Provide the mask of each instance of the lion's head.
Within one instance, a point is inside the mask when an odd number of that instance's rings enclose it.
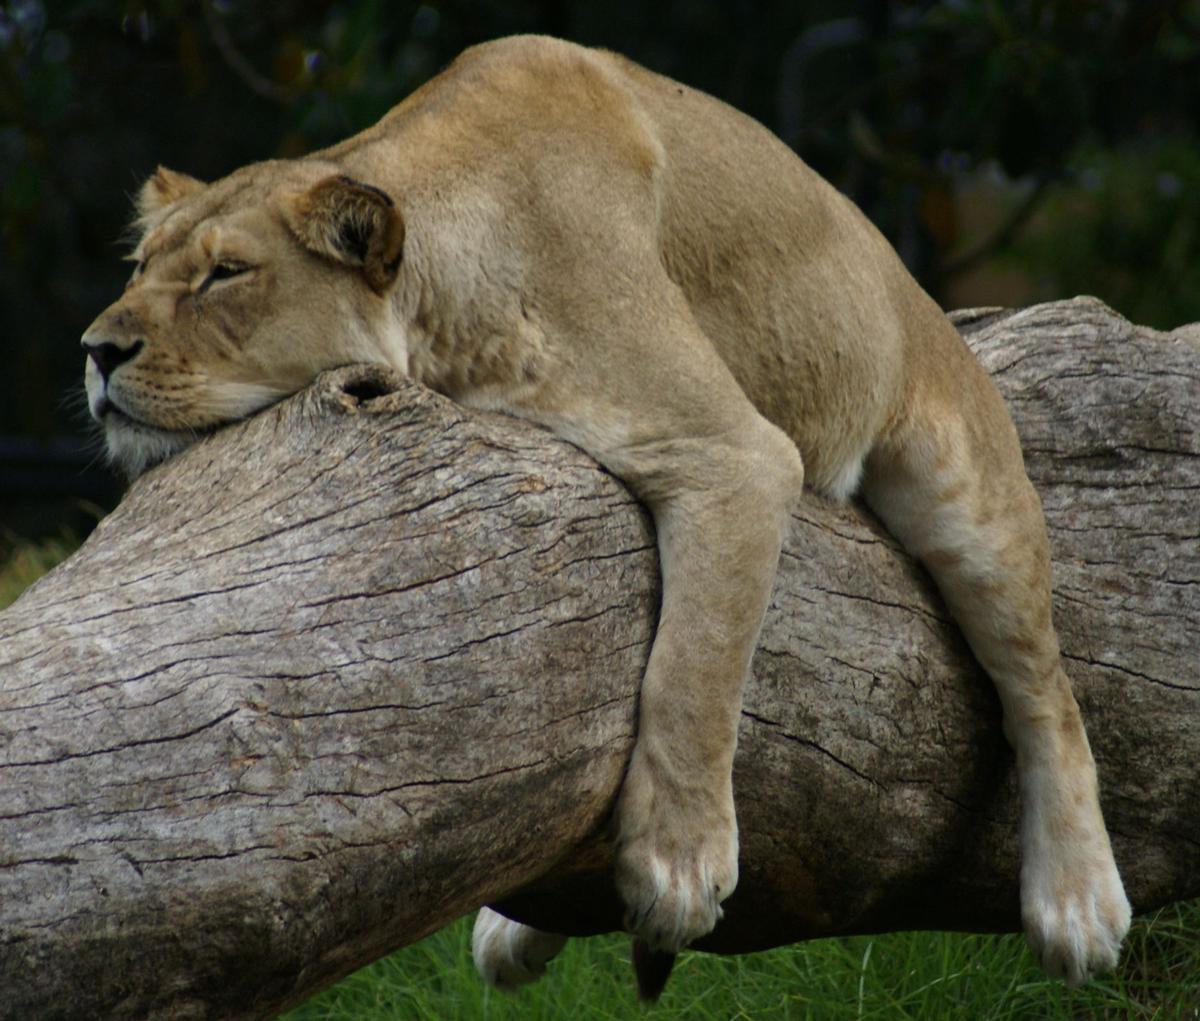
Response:
[[[404,224],[388,194],[341,174],[336,166],[314,160],[256,163],[210,185],[161,167],[143,186],[138,198],[136,268],[121,297],[95,320],[81,339],[87,354],[85,377],[90,413],[103,427],[110,457],[132,477],[181,450],[201,434],[221,424],[248,415],[304,387],[321,371],[354,362],[381,362],[405,369],[405,344],[388,309],[404,243]]]

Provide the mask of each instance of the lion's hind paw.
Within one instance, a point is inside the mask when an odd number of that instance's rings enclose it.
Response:
[[[1031,883],[1033,888],[1023,899],[1023,917],[1028,941],[1047,973],[1073,986],[1087,982],[1096,975],[1114,969],[1118,963],[1121,945],[1130,925],[1131,909],[1115,866],[1111,861],[1106,866],[1094,868],[1084,880],[1073,883],[1061,879],[1056,883]]]

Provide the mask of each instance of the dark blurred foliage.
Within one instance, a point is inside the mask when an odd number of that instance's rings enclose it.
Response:
[[[1012,301],[1094,292],[1134,319],[1166,327],[1200,318],[1200,1],[1188,0],[943,0],[939,3],[718,0],[477,0],[285,0],[269,4],[235,0],[15,0],[0,5],[0,224],[4,270],[0,285],[0,335],[8,382],[0,408],[0,436],[83,432],[77,382],[82,366],[77,339],[90,320],[118,294],[127,272],[120,243],[132,193],[158,162],[210,179],[257,158],[297,155],[363,128],[471,43],[515,32],[545,32],[618,50],[650,67],[706,90],[759,118],[863,206],[939,300]],[[987,202],[987,216],[972,216],[964,194]],[[1009,281],[995,296],[987,289],[988,272]]]

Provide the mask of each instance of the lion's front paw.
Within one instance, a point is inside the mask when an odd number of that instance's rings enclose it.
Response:
[[[627,837],[624,826],[618,849],[616,875],[619,892],[626,906],[625,926],[655,951],[673,953],[712,930],[722,915],[721,902],[731,894],[737,882],[737,829],[731,822],[710,826],[699,825],[672,832],[666,825],[655,825],[653,820]]]
[[[1130,925],[1131,909],[1114,862],[1110,853],[1092,856],[1088,862],[1070,862],[1070,855],[1051,853],[1026,864],[1022,878],[1022,911],[1026,934],[1032,949],[1049,975],[1063,979],[1070,985],[1077,985],[1117,965],[1122,941]]]
[[[502,989],[512,989],[534,981],[545,972],[547,962],[561,950],[566,941],[566,936],[544,932],[511,920],[485,907],[480,910],[475,922],[472,938],[472,955],[477,971],[490,984]]]

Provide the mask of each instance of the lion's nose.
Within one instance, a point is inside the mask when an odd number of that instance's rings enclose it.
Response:
[[[85,335],[81,344],[106,382],[114,370],[122,364],[134,358],[144,346],[144,341],[138,339],[126,345]]]

